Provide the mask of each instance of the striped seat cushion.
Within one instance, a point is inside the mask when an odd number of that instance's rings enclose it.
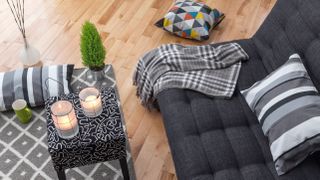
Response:
[[[4,111],[12,109],[11,104],[17,99],[25,99],[28,103],[29,106],[34,107],[44,105],[46,99],[52,96],[57,96],[60,94],[69,94],[70,92],[69,84],[73,71],[74,65],[69,65],[55,65],[40,67],[34,67],[22,69],[17,70],[9,72],[4,72],[0,73],[0,111]]]
[[[268,137],[271,152],[278,175],[282,175],[294,167],[306,158],[310,154],[316,151],[320,148],[320,136],[318,136],[320,132],[320,97],[307,72],[298,54],[291,55],[288,61],[261,81],[257,82],[251,87],[241,92],[251,109],[256,115],[262,127],[263,133]]]

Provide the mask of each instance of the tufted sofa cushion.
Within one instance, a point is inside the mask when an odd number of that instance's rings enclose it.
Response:
[[[234,98],[229,101],[218,99],[210,99],[203,95],[195,92],[176,89],[171,89],[160,95],[161,99],[159,104],[166,104],[161,109],[165,120],[165,124],[170,145],[172,152],[178,178],[182,180],[206,180],[210,179],[215,180],[223,180],[227,179],[234,180],[271,180],[275,179],[284,180],[314,180],[319,179],[320,175],[320,169],[315,158],[310,158],[289,173],[280,177],[276,173],[267,142],[256,119],[245,105],[243,99],[239,97],[238,91]]]
[[[284,63],[291,54],[298,53],[304,60],[311,76],[318,89],[320,88],[320,72],[318,68],[320,64],[320,0],[278,0],[275,6],[252,39],[257,48],[257,52],[260,56],[262,61],[268,72],[271,72]]]
[[[157,98],[164,121],[175,165],[178,178],[182,180],[227,180],[311,180],[320,180],[320,172],[319,153],[314,154],[291,171],[282,176],[277,176],[267,141],[256,118],[238,91],[249,87],[255,82],[263,78],[286,61],[291,54],[298,53],[302,56],[308,71],[318,90],[320,89],[320,10],[320,0],[279,0],[257,32],[251,39],[237,41],[250,56],[249,62],[243,63],[234,97],[228,100],[208,97],[200,93],[189,90],[172,89],[161,92]]]
[[[316,158],[311,157],[292,171],[283,176],[279,177],[276,173],[269,148],[267,139],[263,134],[260,126],[256,117],[249,108],[244,99],[240,94],[238,86],[235,94],[232,99],[210,98],[200,93],[189,90],[173,89],[164,91],[158,95],[158,102],[163,116],[170,145],[172,152],[178,178],[184,180],[223,180],[227,179],[234,180],[271,180],[275,179],[284,180],[315,180],[320,178],[320,167]],[[248,87],[258,80],[266,76],[268,71],[265,68],[252,40],[243,40],[238,42],[246,51],[250,57],[249,63],[244,63],[239,78],[238,85],[242,88]]]

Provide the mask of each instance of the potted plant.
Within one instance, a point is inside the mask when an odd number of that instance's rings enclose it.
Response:
[[[94,80],[98,80],[104,77],[104,71],[105,63],[104,63],[106,52],[105,47],[104,47],[100,36],[95,25],[88,21],[87,21],[83,24],[82,28],[80,46],[81,53],[82,57],[82,61],[83,65],[89,68],[91,72],[94,79]]]

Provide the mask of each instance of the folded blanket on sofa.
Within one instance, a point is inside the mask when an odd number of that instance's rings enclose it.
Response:
[[[215,47],[211,45],[193,46],[186,46],[175,44],[166,44],[152,50],[141,57],[136,68],[133,79],[134,86],[137,86],[137,96],[141,99],[141,103],[149,108],[155,107],[154,105],[156,95],[165,89],[174,88],[192,89],[210,96],[227,97],[231,97],[234,91],[240,70],[241,66],[241,61],[249,58],[245,51],[236,43],[229,43]]]

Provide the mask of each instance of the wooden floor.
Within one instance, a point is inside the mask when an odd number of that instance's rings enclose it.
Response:
[[[44,65],[50,64],[73,63],[78,67],[82,67],[79,46],[79,38],[81,25],[85,20],[89,20],[96,24],[100,32],[107,51],[106,63],[111,63],[115,70],[127,127],[129,139],[135,164],[136,175],[138,180],[167,180],[176,179],[174,167],[160,112],[149,112],[141,106],[135,95],[135,89],[132,85],[132,75],[138,59],[142,54],[153,48],[165,43],[200,44],[196,42],[175,37],[157,28],[153,24],[162,17],[171,5],[174,0],[45,0],[26,0],[26,29],[29,42],[41,51],[41,59]],[[226,14],[225,20],[214,30],[210,39],[202,44],[250,37],[257,29],[274,4],[276,0],[209,0],[205,2],[210,6],[217,8]],[[5,0],[0,3],[0,71],[12,70],[22,66],[18,59],[18,50],[24,45]]]

